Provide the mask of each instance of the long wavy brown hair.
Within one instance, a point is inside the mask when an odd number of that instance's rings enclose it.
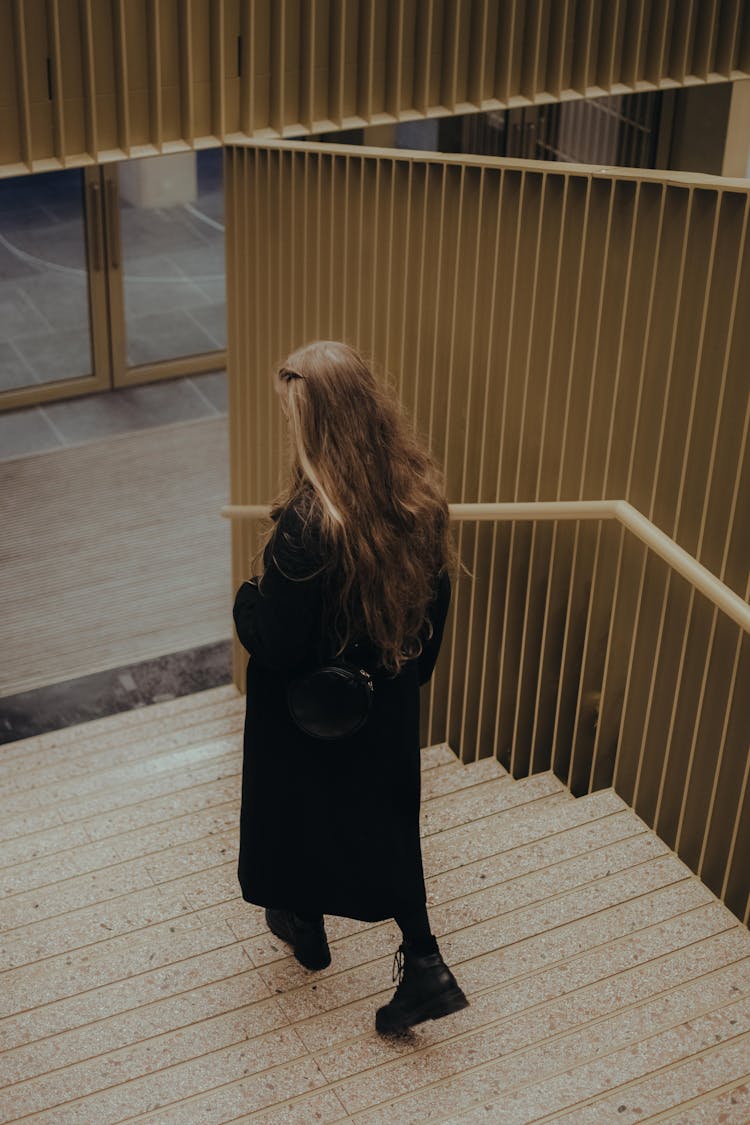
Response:
[[[421,635],[440,571],[447,569],[453,582],[457,578],[458,558],[451,534],[443,474],[414,429],[388,381],[379,382],[361,354],[344,342],[322,340],[310,343],[289,355],[273,374],[288,426],[289,478],[272,503],[271,516],[275,519],[292,504],[308,526],[314,525],[323,556],[323,617],[332,624],[340,655],[356,634],[366,633],[378,648],[382,666],[393,674],[422,651]],[[252,568],[277,529],[271,526],[252,561]]]

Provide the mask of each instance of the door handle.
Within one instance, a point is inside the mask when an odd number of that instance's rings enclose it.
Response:
[[[106,183],[106,204],[110,262],[111,268],[116,269],[120,267],[121,254],[119,216],[118,212],[119,198],[115,180],[107,178]]]
[[[102,267],[102,216],[100,187],[98,183],[90,183],[89,188],[90,210],[89,227],[92,245],[92,263],[94,271],[99,272]]]

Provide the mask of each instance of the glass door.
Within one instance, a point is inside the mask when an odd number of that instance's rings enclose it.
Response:
[[[221,370],[226,362],[222,148],[217,148],[0,180],[0,411],[169,377]]]
[[[101,182],[98,169],[75,169],[0,179],[0,409],[9,409],[106,388],[110,384],[105,247]]]
[[[103,171],[109,257],[108,287],[111,321],[114,386],[126,386],[180,374],[185,375],[218,370],[225,366],[226,332],[222,149],[209,149],[140,159],[104,166]]]

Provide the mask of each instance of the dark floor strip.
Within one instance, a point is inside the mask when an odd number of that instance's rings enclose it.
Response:
[[[101,717],[210,689],[231,682],[231,640],[227,640],[66,681],[10,696],[0,698],[0,745]]]

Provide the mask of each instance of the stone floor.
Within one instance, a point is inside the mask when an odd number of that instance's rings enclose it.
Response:
[[[114,714],[206,690],[230,682],[232,678],[231,657],[231,641],[227,640],[88,675],[0,698],[0,745]]]
[[[393,921],[371,924],[327,916],[333,963],[321,973],[305,971],[265,926],[262,910],[241,900],[236,877],[244,697],[231,684],[9,744],[0,754],[3,988],[0,997],[0,1083],[3,1120],[64,1124],[133,1121],[195,1125],[243,1120],[265,1124],[353,1121],[369,1125],[422,1125],[426,1122],[593,1125],[669,1120],[682,1125],[746,1125],[750,1118],[750,933],[610,789],[575,800],[550,773],[514,782],[493,759],[462,767],[445,745],[423,750],[422,840],[430,915],[442,952],[471,1000],[468,1008],[389,1042],[374,1031],[374,1011],[393,994],[392,963],[399,936]]]
[[[5,712],[5,699],[113,670],[116,674],[138,665],[232,640],[231,526],[219,513],[229,494],[227,416],[216,413],[204,418],[144,427],[43,452],[0,462],[0,493],[3,497],[3,579],[4,611],[0,616],[0,730]],[[190,691],[209,684],[195,680],[194,669],[187,676]],[[112,688],[93,682],[95,692],[112,698]],[[51,706],[65,710],[62,686]],[[155,691],[173,691],[173,675],[165,690],[154,684]]]
[[[179,422],[228,415],[228,394],[226,373],[221,371],[187,378],[175,378],[144,385],[112,390],[0,413],[0,462],[57,449],[68,448],[114,435],[134,432]]]

